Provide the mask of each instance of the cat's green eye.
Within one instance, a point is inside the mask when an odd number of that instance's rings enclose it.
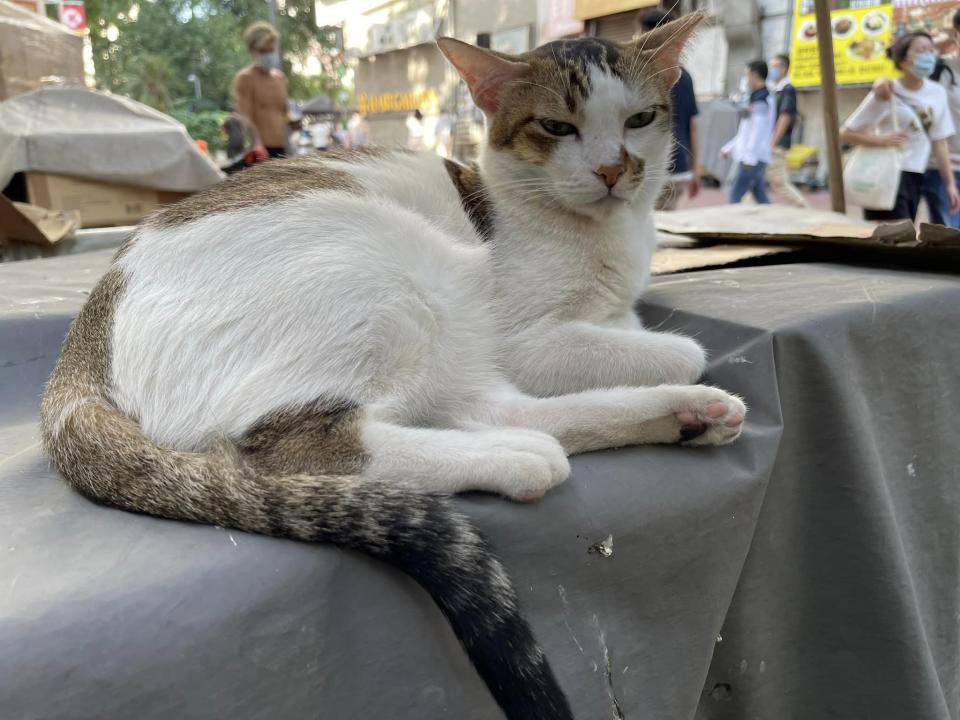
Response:
[[[575,134],[578,132],[576,127],[570,123],[548,119],[539,120],[541,127],[549,133],[556,136],[565,136]]]
[[[634,114],[627,119],[625,123],[625,127],[631,129],[642,128],[652,123],[656,116],[656,110],[647,110],[642,112]]]

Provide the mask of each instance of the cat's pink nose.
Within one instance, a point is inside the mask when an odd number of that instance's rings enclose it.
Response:
[[[607,187],[612,188],[616,183],[620,177],[625,171],[625,167],[622,165],[605,165],[597,168],[594,172],[598,176],[602,177]]]

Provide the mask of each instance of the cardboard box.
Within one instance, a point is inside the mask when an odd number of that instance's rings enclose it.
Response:
[[[26,176],[27,196],[28,202],[56,211],[79,211],[83,228],[135,224],[157,208],[187,197],[187,193],[170,192],[104,183],[69,176],[46,173],[28,172]]]

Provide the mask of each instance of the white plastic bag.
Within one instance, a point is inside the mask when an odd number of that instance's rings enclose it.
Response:
[[[849,159],[843,173],[844,190],[847,203],[868,209],[886,211],[891,210],[895,207],[902,167],[902,151],[894,147],[877,147],[857,146]],[[891,107],[895,134],[899,130],[896,107]]]
[[[901,152],[894,147],[870,147],[860,146],[855,149],[846,166],[843,177],[846,199],[849,204],[873,210],[892,210],[895,205],[900,180],[902,160]]]

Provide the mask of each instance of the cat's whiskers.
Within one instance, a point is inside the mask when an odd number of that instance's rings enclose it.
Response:
[[[678,22],[679,26],[678,30],[670,37],[668,41],[662,44],[653,53],[644,63],[644,65],[637,70],[637,64],[640,59],[644,58],[644,50],[646,45],[646,41],[649,37],[650,33],[644,33],[643,40],[640,47],[636,53],[628,76],[635,79],[644,72],[646,68],[658,55],[663,49],[672,45],[672,41],[681,33],[686,31],[687,24],[691,21],[688,16],[685,22]],[[667,12],[656,27],[660,27],[660,23],[670,15],[676,8],[679,4],[679,0],[675,0],[674,4]]]
[[[677,21],[678,27],[669,38],[660,45],[650,56],[639,69],[636,76],[632,67],[631,72],[631,77],[635,78],[644,74],[647,68],[665,49],[673,47],[673,41],[682,34],[688,32],[688,26],[692,23],[698,23],[699,19],[692,16],[688,16]],[[643,57],[643,47],[642,45],[634,59],[634,68],[639,58]],[[643,36],[645,37],[649,36],[649,32]]]
[[[555,47],[551,47],[551,53],[554,59],[559,80],[564,87],[564,91],[570,94],[569,76],[564,74],[558,58],[557,57]]]
[[[524,84],[529,85],[543,89],[548,91],[555,95],[560,99],[561,103],[565,103],[565,100],[561,94],[555,90],[544,85],[530,81],[517,80],[512,81],[517,84]]]
[[[674,65],[660,70],[656,72],[649,75],[648,78],[652,78],[667,72],[670,72],[674,70],[677,70],[681,67],[678,65]]]
[[[463,201],[469,201],[481,197],[490,197],[490,189],[503,190],[526,189],[532,189],[536,191],[542,191],[552,189],[553,185],[549,180],[533,179],[521,179],[519,180],[512,180],[495,183],[487,183],[481,188],[473,192],[463,196]]]

